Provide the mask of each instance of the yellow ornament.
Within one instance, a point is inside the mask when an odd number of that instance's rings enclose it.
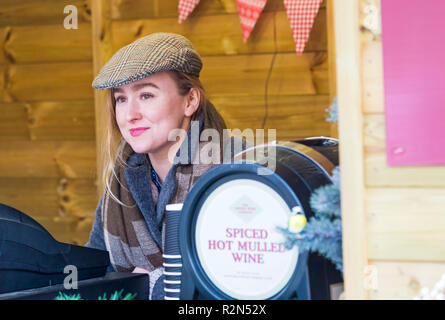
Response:
[[[302,231],[306,224],[307,220],[304,214],[297,214],[290,216],[288,222],[288,230],[291,232],[298,233]]]

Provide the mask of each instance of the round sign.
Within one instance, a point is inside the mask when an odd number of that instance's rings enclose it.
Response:
[[[180,247],[184,272],[189,275],[183,279],[184,298],[193,299],[195,287],[202,299],[287,299],[293,295],[304,278],[308,256],[307,252],[299,252],[297,246],[290,250],[284,247],[285,237],[277,228],[287,226],[292,207],[302,205],[295,193],[282,177],[275,173],[262,176],[258,174],[259,164],[231,164],[214,167],[199,178],[186,197],[181,214]]]
[[[220,185],[206,198],[201,207],[196,221],[195,240],[198,259],[205,273],[216,287],[229,296],[236,299],[267,299],[277,294],[291,279],[298,261],[298,247],[288,250],[284,248],[284,236],[278,231],[276,227],[286,227],[291,213],[289,207],[280,195],[269,186],[256,180],[248,179],[234,179]]]

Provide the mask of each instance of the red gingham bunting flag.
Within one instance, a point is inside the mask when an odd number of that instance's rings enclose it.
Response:
[[[293,34],[294,41],[296,45],[296,51],[298,55],[301,55],[303,51],[310,34],[311,29],[321,4],[323,0],[284,0],[284,4],[286,8],[289,21],[290,21],[291,27]]]
[[[258,19],[267,1],[268,0],[237,0],[238,12],[240,19],[242,30],[243,37],[243,41],[246,42]]]
[[[179,0],[178,7],[179,14],[178,19],[179,24],[181,24],[188,16],[194,9],[199,2],[201,0]]]

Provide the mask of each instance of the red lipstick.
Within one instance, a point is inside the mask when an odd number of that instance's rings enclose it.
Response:
[[[146,127],[137,127],[139,128],[134,128],[130,129],[130,134],[134,137],[138,136],[142,134],[150,128]]]

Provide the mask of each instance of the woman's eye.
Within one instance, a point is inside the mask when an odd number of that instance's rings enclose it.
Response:
[[[124,103],[126,101],[124,97],[120,96],[119,95],[116,99],[115,97],[116,103]]]
[[[153,97],[153,95],[148,93],[145,93],[141,94],[141,97],[143,100],[148,99]]]

